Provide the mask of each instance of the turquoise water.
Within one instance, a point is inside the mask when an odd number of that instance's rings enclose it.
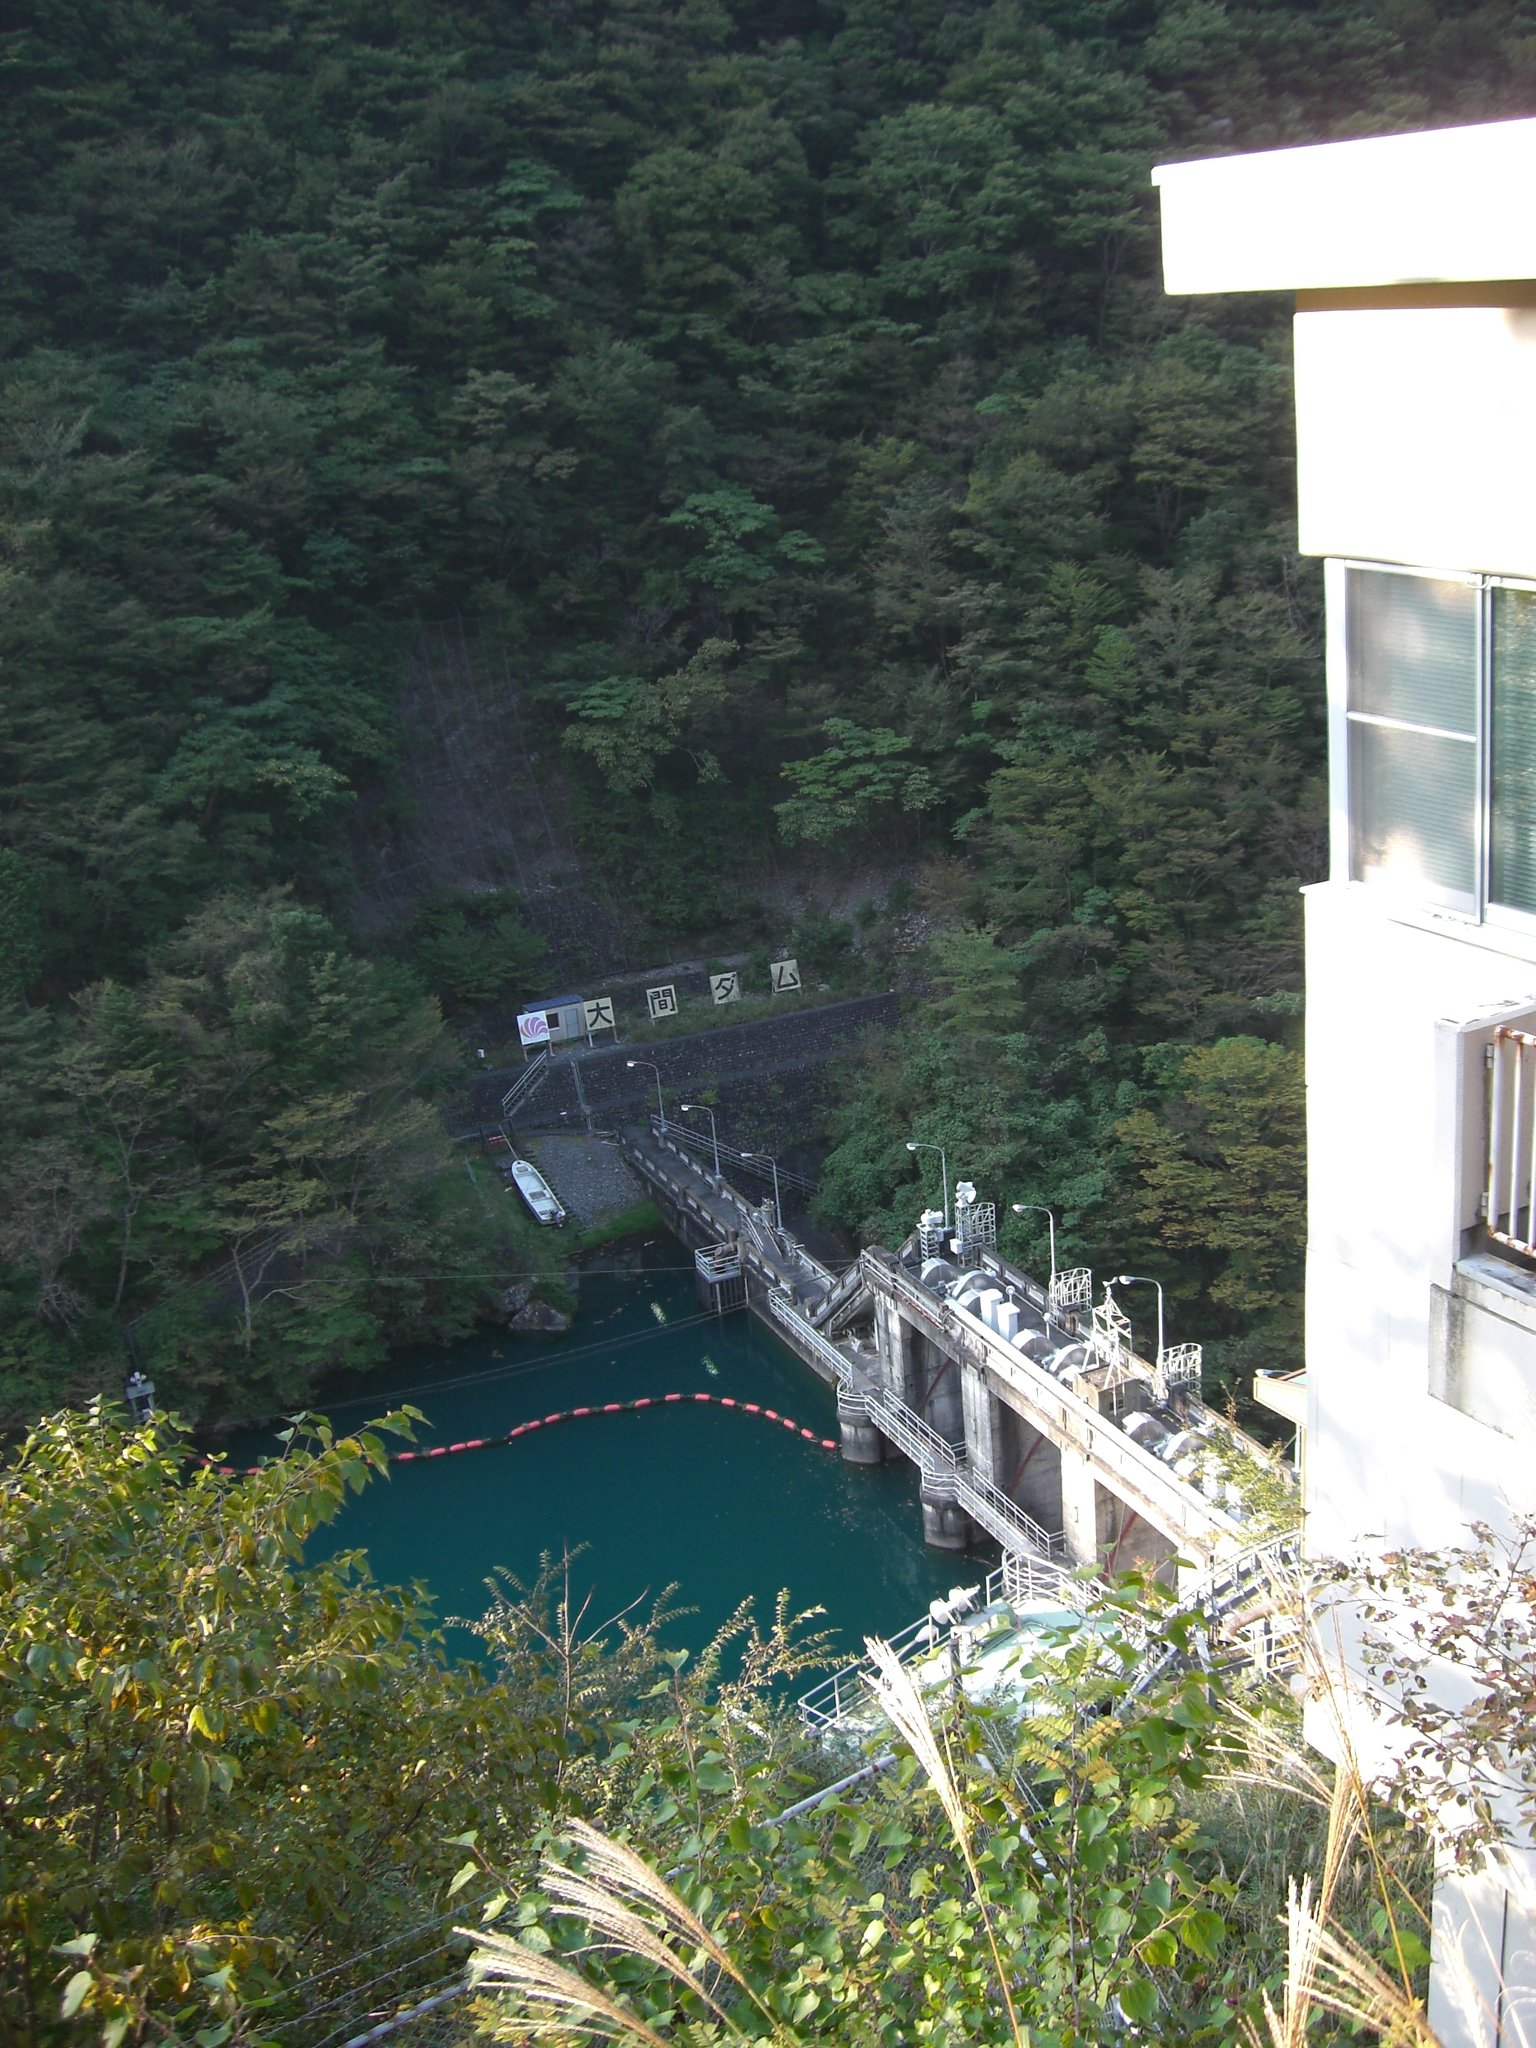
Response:
[[[759,1417],[699,1404],[567,1422],[506,1446],[396,1467],[347,1508],[335,1531],[338,1544],[366,1546],[376,1576],[388,1582],[427,1581],[442,1619],[480,1614],[491,1569],[503,1565],[526,1583],[544,1555],[585,1544],[572,1582],[592,1595],[592,1620],[677,1585],[676,1603],[695,1609],[667,1626],[666,1641],[698,1649],[747,1595],[767,1622],[781,1586],[797,1608],[823,1606],[846,1654],[858,1654],[865,1633],[891,1632],[919,1616],[935,1593],[977,1576],[981,1560],[925,1550],[915,1472],[903,1461],[861,1469]],[[324,1403],[338,1427],[351,1427],[405,1398],[428,1414],[427,1444],[493,1435],[558,1410],[673,1392],[708,1392],[771,1407],[824,1437],[837,1437],[834,1395],[752,1316],[702,1317],[677,1247],[667,1242],[650,1250],[651,1270],[583,1276],[579,1317],[567,1338],[538,1340],[482,1332],[441,1353],[402,1360],[363,1395]]]

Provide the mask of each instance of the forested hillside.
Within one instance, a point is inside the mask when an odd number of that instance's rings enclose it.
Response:
[[[534,994],[551,928],[480,860],[474,818],[436,820],[450,854],[415,864],[407,662],[445,624],[495,652],[484,717],[514,716],[535,777],[558,789],[591,889],[619,891],[648,945],[728,948],[777,936],[753,901],[764,864],[886,875],[932,937],[903,970],[922,995],[909,1030],[869,1064],[827,1177],[829,1207],[851,1226],[912,1213],[918,1189],[905,1137],[940,1138],[990,1194],[1058,1207],[1064,1256],[1164,1257],[1186,1333],[1228,1338],[1230,1359],[1287,1357],[1299,1264],[1298,885],[1320,872],[1320,737],[1316,570],[1294,557],[1285,306],[1163,298],[1148,170],[1158,158],[1529,112],[1536,103],[1536,6],[1189,0],[614,0],[520,5],[390,0],[18,0],[0,43],[4,558],[0,576],[0,1343],[10,1415],[117,1378],[123,1324],[156,1317],[176,1399],[217,1412],[297,1397],[315,1370],[464,1326],[492,1249],[471,1189],[440,1144],[429,1097],[459,1057],[437,1011]],[[282,1260],[281,1286],[246,1287],[251,1251]]]

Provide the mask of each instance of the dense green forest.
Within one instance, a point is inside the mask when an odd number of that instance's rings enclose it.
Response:
[[[1321,872],[1318,578],[1293,552],[1287,308],[1269,301],[1169,302],[1161,292],[1149,167],[1161,158],[1529,112],[1536,99],[1536,6],[1288,0],[540,0],[517,6],[407,0],[18,0],[1,39],[8,116],[1,139],[4,567],[0,567],[0,1407],[13,1416],[117,1380],[129,1329],[189,1413],[234,1413],[298,1397],[315,1371],[465,1326],[506,1247],[440,1137],[435,1105],[464,1062],[441,1018],[494,1015],[551,975],[787,936],[762,877],[792,875],[809,891],[872,876],[866,928],[811,914],[802,939],[900,973],[915,994],[910,1026],[862,1067],[825,1179],[828,1211],[851,1226],[906,1227],[918,1195],[907,1135],[940,1139],[989,1194],[1056,1205],[1066,1258],[1161,1254],[1185,1333],[1225,1339],[1227,1366],[1290,1357],[1300,1256],[1299,885]],[[454,728],[504,733],[580,855],[576,909],[490,857],[474,802],[427,804],[411,776]],[[474,652],[476,724],[450,700],[424,739],[422,685],[449,637]]]

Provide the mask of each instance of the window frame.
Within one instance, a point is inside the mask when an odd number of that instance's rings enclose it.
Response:
[[[1472,925],[1484,924],[1536,938],[1536,912],[1493,901],[1491,890],[1493,769],[1493,593],[1500,588],[1536,594],[1536,580],[1424,565],[1391,563],[1351,557],[1330,557],[1325,563],[1326,657],[1329,676],[1329,767],[1331,876],[1396,906],[1417,905]],[[1394,575],[1470,587],[1475,593],[1475,722],[1473,735],[1441,734],[1440,729],[1351,709],[1348,580],[1349,572]],[[1354,873],[1353,731],[1362,726],[1431,734],[1473,745],[1475,751],[1471,889],[1464,892]]]

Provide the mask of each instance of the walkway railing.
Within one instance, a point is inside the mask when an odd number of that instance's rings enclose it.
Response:
[[[1224,1557],[1181,1596],[1184,1605],[1201,1611],[1207,1619],[1206,1641],[1185,1650],[1167,1644],[1158,1656],[1148,1660],[1132,1685],[1129,1698],[1137,1699],[1160,1680],[1187,1661],[1221,1662],[1230,1668],[1254,1667],[1266,1675],[1297,1657],[1306,1619],[1299,1603],[1258,1615],[1245,1628],[1246,1650],[1218,1660],[1208,1639],[1215,1628],[1267,1590],[1283,1591],[1286,1574],[1297,1572],[1302,1562],[1300,1534],[1287,1531]]]
[[[859,1262],[855,1261],[842,1276],[829,1294],[812,1307],[811,1313],[817,1326],[828,1326],[840,1317],[841,1312],[867,1290],[868,1282]]]
[[[967,1467],[957,1474],[956,1496],[968,1515],[1007,1549],[1014,1548],[1009,1532],[1022,1535],[1030,1546],[1047,1558],[1065,1556],[1065,1533],[1050,1534],[994,1484]]]
[[[1300,1563],[1299,1538],[1290,1533],[1253,1546],[1228,1559],[1191,1589],[1182,1604],[1205,1615],[1208,1625],[1183,1648],[1164,1643],[1145,1660],[1129,1691],[1133,1701],[1183,1665],[1196,1662],[1234,1668],[1252,1667],[1266,1677],[1293,1658],[1304,1625],[1299,1608],[1259,1617],[1245,1628],[1243,1646],[1231,1645],[1232,1654],[1223,1654],[1210,1642],[1217,1623],[1239,1611],[1260,1590],[1282,1584],[1284,1574]],[[1086,1585],[1058,1566],[1007,1555],[1001,1568],[988,1576],[979,1603],[947,1624],[924,1615],[887,1640],[903,1664],[925,1657],[946,1642],[983,1608],[999,1603],[1050,1600],[1077,1614],[1085,1611]],[[811,1733],[826,1733],[869,1711],[875,1666],[868,1656],[851,1662],[808,1691],[796,1706]]]
[[[1034,1567],[1025,1582],[1007,1561],[987,1576],[976,1604],[948,1623],[937,1622],[927,1613],[885,1640],[902,1664],[914,1662],[944,1644],[986,1607],[1022,1599],[1057,1599],[1065,1610],[1082,1612],[1083,1586],[1058,1567]],[[805,1727],[812,1733],[829,1732],[871,1706],[871,1684],[876,1667],[867,1655],[847,1664],[807,1691],[796,1704]]]
[[[767,1226],[751,1203],[723,1179],[715,1180],[702,1161],[695,1161],[683,1140],[697,1136],[669,1123],[664,1131],[654,1117],[651,1122],[652,1151],[630,1139],[624,1142],[625,1157],[655,1186],[664,1190],[717,1232],[732,1228],[743,1238],[761,1276],[768,1285],[790,1283],[806,1294],[830,1293],[837,1276],[826,1268],[789,1232]],[[701,1188],[690,1187],[654,1153],[670,1153],[682,1170],[703,1184]]]
[[[820,1360],[845,1396],[862,1405],[879,1430],[918,1466],[926,1484],[946,1486],[965,1513],[1009,1552],[1022,1551],[1046,1563],[1065,1554],[1065,1536],[1049,1532],[999,1488],[969,1466],[965,1446],[952,1444],[889,1390],[866,1379],[848,1355],[824,1337],[788,1299],[773,1292],[766,1303],[770,1314],[791,1336],[799,1348]]]

